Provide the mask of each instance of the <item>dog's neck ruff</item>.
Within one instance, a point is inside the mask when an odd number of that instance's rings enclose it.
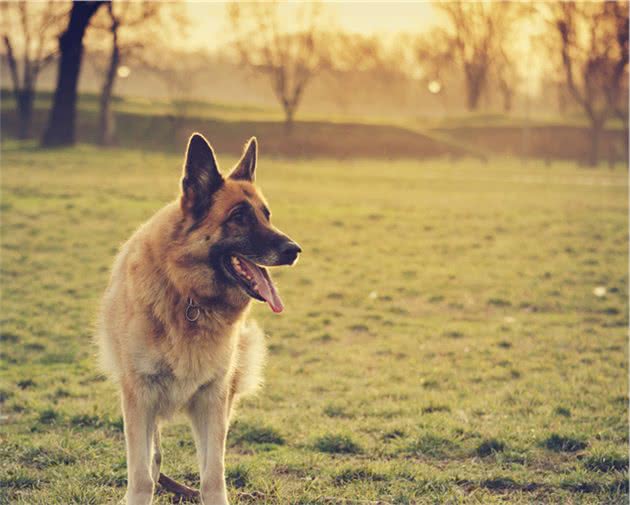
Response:
[[[197,321],[201,314],[201,309],[199,305],[194,301],[192,297],[189,297],[187,306],[185,310],[185,316],[188,321],[193,323]]]

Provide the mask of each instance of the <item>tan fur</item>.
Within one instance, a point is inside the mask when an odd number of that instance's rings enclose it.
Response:
[[[256,325],[245,320],[251,299],[242,290],[219,286],[207,265],[208,246],[221,234],[220,225],[228,212],[238,202],[248,200],[258,209],[264,200],[250,182],[227,179],[214,197],[211,211],[201,224],[191,231],[194,221],[187,214],[187,195],[167,205],[140,227],[122,247],[114,263],[109,284],[103,297],[97,335],[102,368],[120,384],[126,438],[129,482],[126,500],[129,505],[151,504],[155,484],[160,472],[159,423],[180,410],[190,417],[196,443],[201,473],[201,497],[206,505],[227,505],[223,458],[230,411],[237,397],[254,389],[259,384],[265,350],[262,333]],[[200,305],[200,318],[194,322],[187,321],[185,314],[190,296]]]

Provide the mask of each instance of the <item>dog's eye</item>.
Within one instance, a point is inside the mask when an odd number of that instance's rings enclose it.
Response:
[[[241,208],[239,208],[232,212],[229,219],[238,224],[243,224],[246,222],[247,218],[247,213],[245,209]]]

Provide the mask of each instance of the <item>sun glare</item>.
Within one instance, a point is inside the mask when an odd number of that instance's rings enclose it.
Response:
[[[428,83],[428,88],[429,92],[433,94],[437,94],[441,91],[442,87],[441,83],[439,81],[433,80]]]
[[[122,78],[126,78],[130,76],[131,70],[128,66],[123,65],[118,68],[117,73],[118,77]]]

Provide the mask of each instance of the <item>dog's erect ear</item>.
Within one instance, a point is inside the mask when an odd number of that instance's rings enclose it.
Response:
[[[182,193],[181,202],[182,210],[191,214],[195,219],[199,219],[210,209],[213,193],[223,185],[223,178],[219,172],[214,152],[205,138],[200,133],[194,133],[189,140],[186,154],[182,184]]]
[[[258,147],[256,138],[252,137],[247,144],[242,157],[229,176],[231,179],[242,180],[253,182],[255,181],[255,173]]]

